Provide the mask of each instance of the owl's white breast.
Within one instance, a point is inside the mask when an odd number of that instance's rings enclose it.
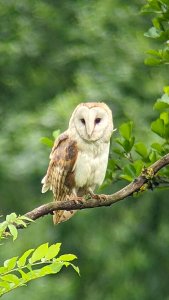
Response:
[[[96,186],[100,186],[102,183],[104,179],[107,167],[108,158],[109,150],[109,143],[105,143],[100,141],[98,142],[92,143],[88,143],[84,141],[83,142],[81,141],[78,146],[79,151],[75,166],[75,177],[76,187],[83,187],[85,186],[92,189],[93,190]]]

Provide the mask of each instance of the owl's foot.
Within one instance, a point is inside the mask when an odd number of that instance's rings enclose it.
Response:
[[[107,199],[107,195],[101,194],[99,195],[98,195],[100,200],[106,201]]]
[[[82,197],[74,196],[70,195],[72,196],[68,196],[67,195],[66,200],[70,201],[74,201],[73,202],[78,204],[80,203],[78,202],[83,203],[83,199],[84,200]]]
[[[103,200],[103,201],[107,200],[107,196],[103,194],[97,195],[99,194],[90,193],[90,197],[92,197],[92,199],[99,200]]]

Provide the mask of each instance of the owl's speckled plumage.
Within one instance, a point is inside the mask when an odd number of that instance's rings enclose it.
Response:
[[[53,193],[55,201],[61,201],[67,198],[65,196],[82,196],[86,194],[90,191],[94,191],[96,187],[101,185],[104,179],[106,171],[108,159],[110,140],[113,130],[113,123],[111,111],[105,103],[92,102],[88,103],[80,103],[75,109],[71,117],[67,131],[61,134],[55,142],[50,155],[50,163],[46,174],[42,181],[43,185],[42,192],[46,192],[50,188]],[[54,213],[53,219],[55,224],[68,220],[76,211],[58,211]]]

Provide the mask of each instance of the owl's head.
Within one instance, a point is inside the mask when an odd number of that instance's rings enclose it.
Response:
[[[77,106],[72,115],[69,124],[69,128],[70,130],[74,130],[78,133],[80,137],[86,141],[91,142],[96,141],[101,139],[104,141],[109,141],[112,133],[113,131],[113,124],[112,113],[108,106],[104,103],[94,102],[90,102],[88,103],[82,103]]]

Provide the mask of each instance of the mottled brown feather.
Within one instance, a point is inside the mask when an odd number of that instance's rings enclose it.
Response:
[[[77,158],[78,153],[77,144],[76,142],[71,140],[68,135],[64,133],[57,139],[53,147],[52,151],[50,155],[50,161],[46,176],[43,181],[44,185],[43,186],[43,190],[45,191],[50,188],[52,190],[54,197],[54,201],[60,201],[65,200],[66,196],[70,196],[75,185],[74,173],[73,168]],[[67,212],[62,211],[54,212],[54,224],[58,223],[64,220],[64,214],[66,215],[65,220],[67,220],[73,213],[73,211]]]

